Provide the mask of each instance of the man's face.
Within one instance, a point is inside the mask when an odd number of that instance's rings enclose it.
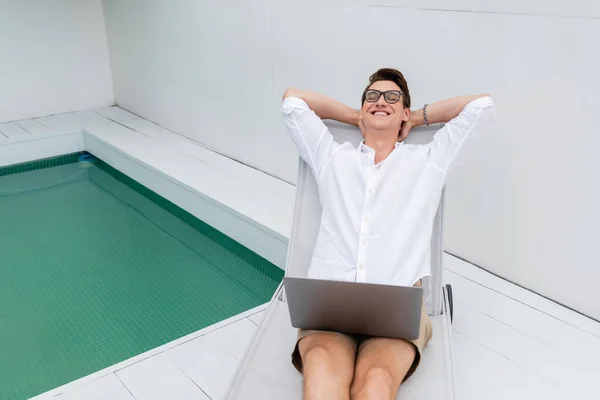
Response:
[[[376,102],[365,101],[362,106],[361,111],[365,128],[379,130],[388,130],[392,129],[399,133],[403,121],[407,121],[410,116],[410,110],[403,107],[403,100],[402,95],[396,103],[393,104],[387,103],[382,94]],[[399,86],[392,81],[377,81],[370,86],[369,90],[373,89],[381,92],[385,92],[391,90],[400,91]]]

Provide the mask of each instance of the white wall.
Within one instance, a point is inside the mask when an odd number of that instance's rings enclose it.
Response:
[[[101,0],[0,0],[0,122],[16,120],[64,112],[110,105],[114,101],[104,21]]]
[[[290,85],[316,90],[356,106],[368,75],[381,66],[399,67],[408,79],[415,106],[454,95],[487,91],[494,94],[499,110],[495,132],[477,142],[476,149],[462,160],[448,186],[447,250],[504,277],[600,320],[600,304],[594,292],[600,283],[600,271],[593,249],[600,240],[600,178],[600,159],[594,155],[600,146],[600,136],[592,119],[600,105],[598,98],[600,59],[596,42],[600,34],[600,5],[593,0],[564,1],[470,0],[448,1],[436,0],[304,0],[157,1],[151,6],[141,0],[132,1],[104,0],[116,99],[120,105],[221,152],[291,182],[295,180],[296,154],[284,131],[278,111],[281,94]]]

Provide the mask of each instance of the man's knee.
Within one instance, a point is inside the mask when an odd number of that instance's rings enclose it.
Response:
[[[386,368],[374,365],[366,370],[361,376],[355,376],[351,389],[351,399],[388,399],[393,398],[395,386],[394,378],[391,372]]]
[[[330,344],[319,341],[312,342],[303,348],[301,346],[301,356],[305,371],[307,369],[319,370],[320,373],[335,372],[336,368],[336,359],[340,359],[340,349]]]
[[[344,361],[347,359],[354,358],[355,349],[346,337],[332,333],[321,333],[309,336],[308,336],[300,340],[298,344],[298,349],[303,360],[308,358],[312,360],[316,360],[321,359],[325,362],[332,360]]]
[[[354,368],[354,356],[351,346],[337,340],[329,341],[312,340],[302,343],[305,339],[299,343],[304,366],[303,370],[304,376],[304,399],[348,399]]]
[[[327,364],[333,361],[334,357],[333,352],[328,347],[328,346],[322,343],[314,343],[307,346],[301,354],[304,362],[306,363]]]

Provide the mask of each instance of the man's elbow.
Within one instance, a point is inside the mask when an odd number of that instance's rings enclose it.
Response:
[[[282,100],[283,100],[289,97],[299,97],[299,92],[301,92],[297,89],[292,87],[288,87],[290,88],[287,88],[283,95]]]

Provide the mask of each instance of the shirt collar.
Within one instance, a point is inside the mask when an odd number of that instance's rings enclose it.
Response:
[[[375,153],[374,149],[373,149],[366,145],[364,140],[362,140],[357,148],[357,150],[363,153],[368,154],[373,154]],[[402,142],[396,142],[395,144],[395,148],[397,148],[404,143]]]

